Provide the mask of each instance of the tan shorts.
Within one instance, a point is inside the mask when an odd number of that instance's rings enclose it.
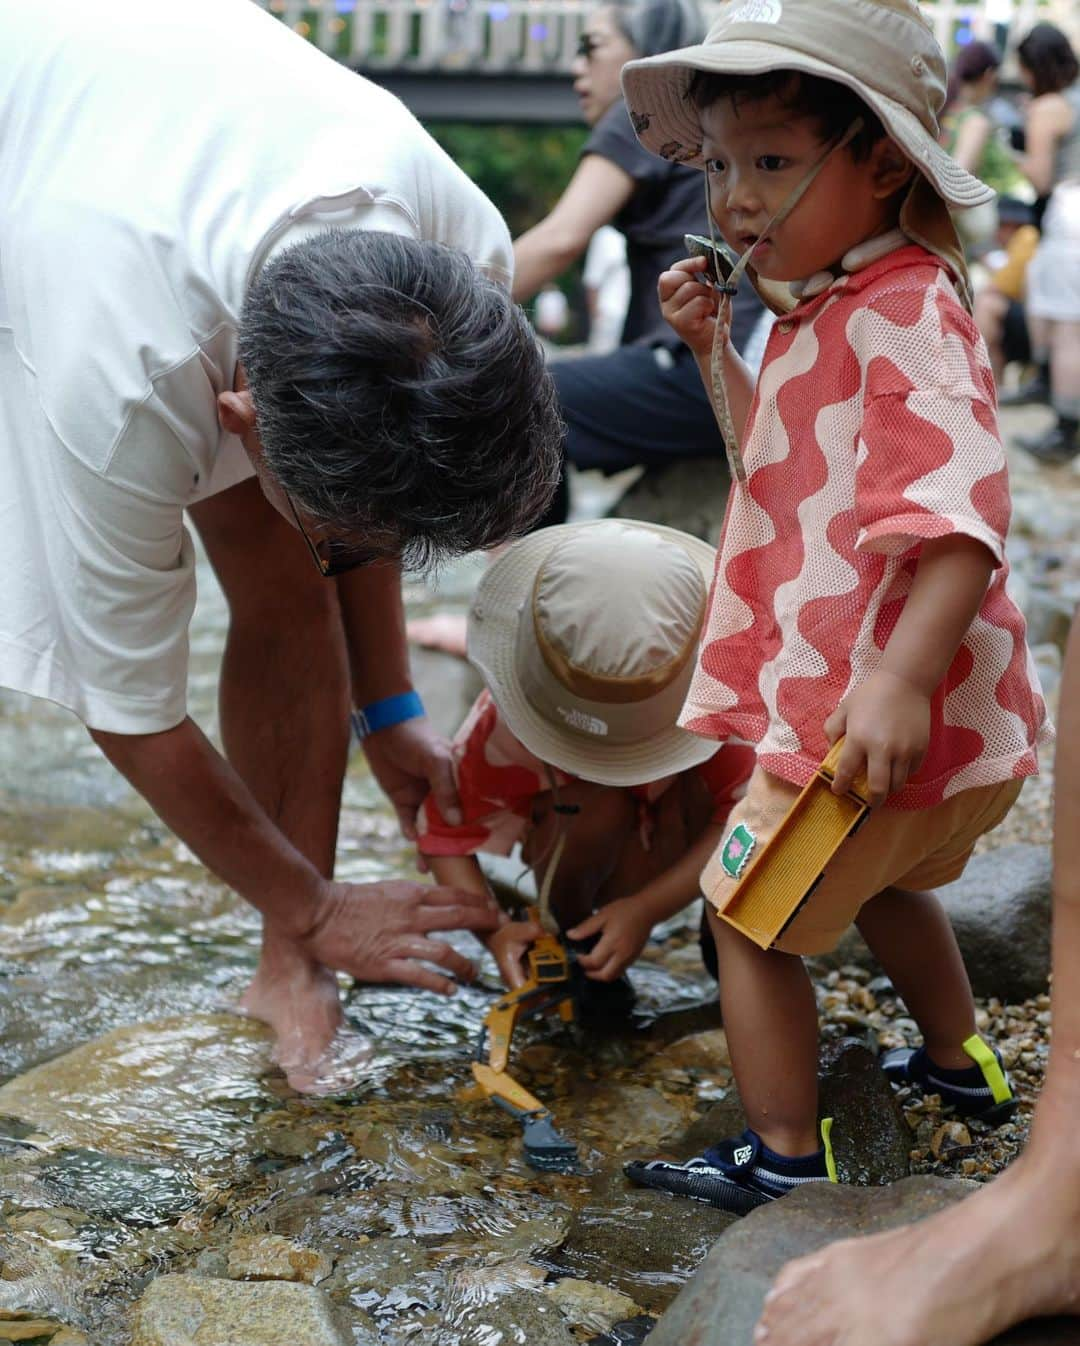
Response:
[[[1023,786],[1020,779],[965,790],[928,809],[912,810],[877,808],[834,856],[817,887],[774,946],[787,952],[810,955],[833,949],[866,902],[889,886],[921,892],[955,880],[962,874],[978,838],[998,825],[1006,816]],[[755,834],[759,848],[767,843],[799,794],[799,789],[757,766],[751,778],[746,796],[733,807],[726,824],[725,838],[740,821]],[[706,898],[722,912],[737,885],[719,865],[719,849],[701,876]]]

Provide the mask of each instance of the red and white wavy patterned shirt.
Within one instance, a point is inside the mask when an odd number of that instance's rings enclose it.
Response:
[[[962,790],[1036,773],[1038,744],[1051,738],[1045,707],[1026,642],[1024,618],[1006,592],[1005,538],[1011,513],[1007,471],[997,427],[995,389],[985,347],[939,259],[917,246],[904,246],[803,303],[773,327],[750,413],[744,451],[748,480],[731,490],[697,668],[680,723],[707,738],[735,736],[757,743],[760,765],[797,786],[805,785],[828,749],[823,723],[842,699],[874,671],[907,598],[923,541],[960,532],[986,544],[997,564],[982,605],[931,705],[930,748],[921,769],[887,802],[895,808],[927,808]]]

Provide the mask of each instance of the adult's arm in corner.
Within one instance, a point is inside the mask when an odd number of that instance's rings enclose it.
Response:
[[[345,573],[336,580],[347,643],[354,705],[360,707],[413,689],[406,637],[399,564],[380,562]],[[362,745],[373,775],[395,808],[403,834],[410,839],[416,836],[416,813],[430,789],[442,815],[454,825],[461,819],[450,746],[423,716],[368,735]]]
[[[589,153],[584,156],[558,202],[544,219],[520,236],[513,245],[515,269],[512,295],[519,304],[532,298],[544,285],[558,276],[584,252],[594,232],[603,225],[610,223],[633,195],[636,185],[632,176],[612,161],[597,153]]]
[[[367,982],[396,981],[449,993],[455,983],[422,964],[436,963],[458,978],[471,977],[472,965],[447,945],[427,937],[434,931],[463,929],[486,932],[498,924],[497,908],[487,895],[402,881],[362,884],[336,883],[324,877],[289,841],[260,806],[241,779],[189,717],[173,728],[158,733],[124,734],[91,730],[91,736],[107,757],[206,866],[318,962]]]
[[[1076,826],[1080,810],[1080,612],[1074,618],[1065,657],[1060,694],[1060,709],[1055,764],[1053,855],[1053,906],[1052,993],[1053,1037],[1045,1082],[1036,1109],[1028,1152],[1032,1157],[1029,1167],[1047,1183],[1057,1181],[1056,1173],[1072,1186],[1073,1209],[1080,1212],[1080,1162],[1075,1143],[1075,1124],[1080,1101],[1080,870],[1080,829]],[[1041,1200],[1044,1194],[1032,1190],[1032,1200]]]

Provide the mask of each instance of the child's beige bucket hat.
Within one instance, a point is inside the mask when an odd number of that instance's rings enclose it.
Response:
[[[717,743],[686,732],[676,725],[692,675],[715,561],[715,549],[691,535],[670,528],[633,521],[601,520],[546,528],[517,542],[488,568],[473,599],[468,620],[468,656],[479,669],[508,728],[533,755],[559,769],[586,780],[616,786],[643,784],[700,765],[717,751]]]
[[[727,0],[702,44],[627,63],[622,72],[623,91],[637,135],[647,149],[667,159],[704,169],[700,116],[687,94],[695,71],[751,76],[785,68],[832,80],[854,90],[880,118],[887,133],[902,149],[921,174],[904,202],[899,224],[906,234],[946,260],[966,283],[963,252],[945,208],[963,209],[994,200],[994,191],[958,165],[938,143],[938,116],[944,101],[947,75],[944,56],[930,27],[913,0]]]

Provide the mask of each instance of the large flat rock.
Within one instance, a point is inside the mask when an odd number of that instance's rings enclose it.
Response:
[[[733,1225],[723,1234],[701,1266],[667,1311],[648,1340],[649,1346],[748,1346],[766,1294],[779,1270],[789,1260],[812,1252],[839,1239],[879,1232],[927,1217],[967,1195],[976,1184],[933,1177],[916,1177],[879,1189],[815,1184],[760,1209]],[[1075,1319],[1044,1319],[1025,1324],[995,1339],[991,1346],[1075,1346],[1080,1339],[1080,1326]]]

